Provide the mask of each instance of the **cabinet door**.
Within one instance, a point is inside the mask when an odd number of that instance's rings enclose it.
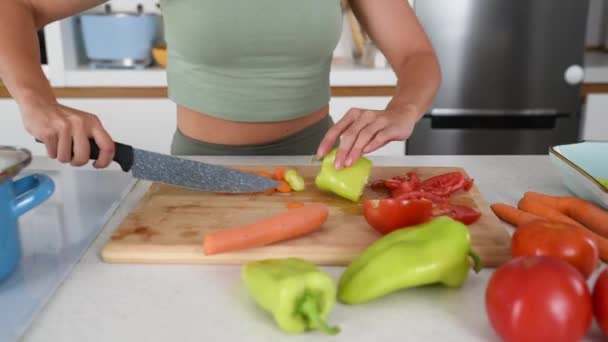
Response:
[[[330,114],[335,122],[341,119],[346,114],[348,110],[352,108],[373,109],[377,110],[384,109],[390,101],[391,97],[332,97],[330,104]],[[405,154],[405,150],[406,143],[402,141],[398,142],[392,142],[377,150],[369,154],[371,156],[401,156]]]
[[[588,96],[584,114],[582,128],[582,140],[603,140],[608,141],[608,112],[605,110],[608,106],[608,94],[593,94]]]

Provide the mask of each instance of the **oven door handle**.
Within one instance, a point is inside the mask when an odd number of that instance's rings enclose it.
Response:
[[[554,129],[561,116],[557,114],[543,115],[515,115],[511,114],[495,115],[472,115],[468,113],[461,113],[457,115],[430,115],[426,116],[421,120],[430,121],[430,129],[437,129],[442,130],[449,129],[472,130],[505,130],[522,129],[543,130]]]
[[[492,109],[470,108],[435,108],[430,111],[430,116],[503,116],[557,116],[559,112],[555,109],[549,108],[539,108],[517,109],[514,110],[510,109]]]

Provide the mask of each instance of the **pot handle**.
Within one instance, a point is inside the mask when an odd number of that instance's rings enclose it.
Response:
[[[39,205],[50,197],[53,193],[55,188],[54,183],[49,176],[42,174],[33,174],[22,178],[14,182],[14,190],[17,197],[13,200],[13,204],[12,208],[15,215],[20,216]]]

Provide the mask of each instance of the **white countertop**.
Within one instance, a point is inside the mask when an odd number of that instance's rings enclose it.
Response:
[[[107,223],[102,232],[32,324],[23,341],[218,341],[222,340],[275,341],[287,338],[270,317],[253,303],[243,287],[239,267],[212,265],[115,265],[102,262],[99,255],[103,246],[117,226],[148,186],[144,183],[139,183]],[[472,273],[463,288],[424,287],[401,291],[364,305],[348,306],[337,303],[328,320],[330,324],[339,326],[342,330],[339,335],[331,337],[315,332],[289,337],[289,341],[341,341],[402,340],[481,341],[498,341],[485,315],[484,295],[487,282],[492,270],[488,269],[479,274]],[[556,194],[567,193],[546,156],[463,157],[457,156],[435,157],[372,157],[376,165],[461,166],[465,168],[489,203],[500,201],[515,205],[525,190],[532,190]],[[283,165],[308,162],[309,158],[282,157],[250,158],[225,157],[200,159],[225,164],[275,163]],[[44,170],[54,163],[37,159],[30,168]],[[599,340],[600,333],[594,322],[588,341]],[[337,279],[344,268],[338,267],[323,267]]]

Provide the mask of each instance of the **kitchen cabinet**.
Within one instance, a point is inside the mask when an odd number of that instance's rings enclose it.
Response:
[[[62,104],[98,115],[105,127],[115,140],[141,148],[161,153],[170,153],[170,143],[176,126],[175,105],[171,100],[164,98],[70,98],[59,100]],[[0,113],[3,113],[0,128],[0,144],[16,145],[30,149],[34,155],[45,155],[46,151],[42,145],[35,142],[31,136],[24,129],[18,108],[12,99],[2,99],[0,103]],[[336,123],[352,107],[371,109],[383,109],[391,97],[333,97],[330,103],[330,113]],[[393,142],[369,155],[399,156],[404,154],[405,148],[405,142]]]

